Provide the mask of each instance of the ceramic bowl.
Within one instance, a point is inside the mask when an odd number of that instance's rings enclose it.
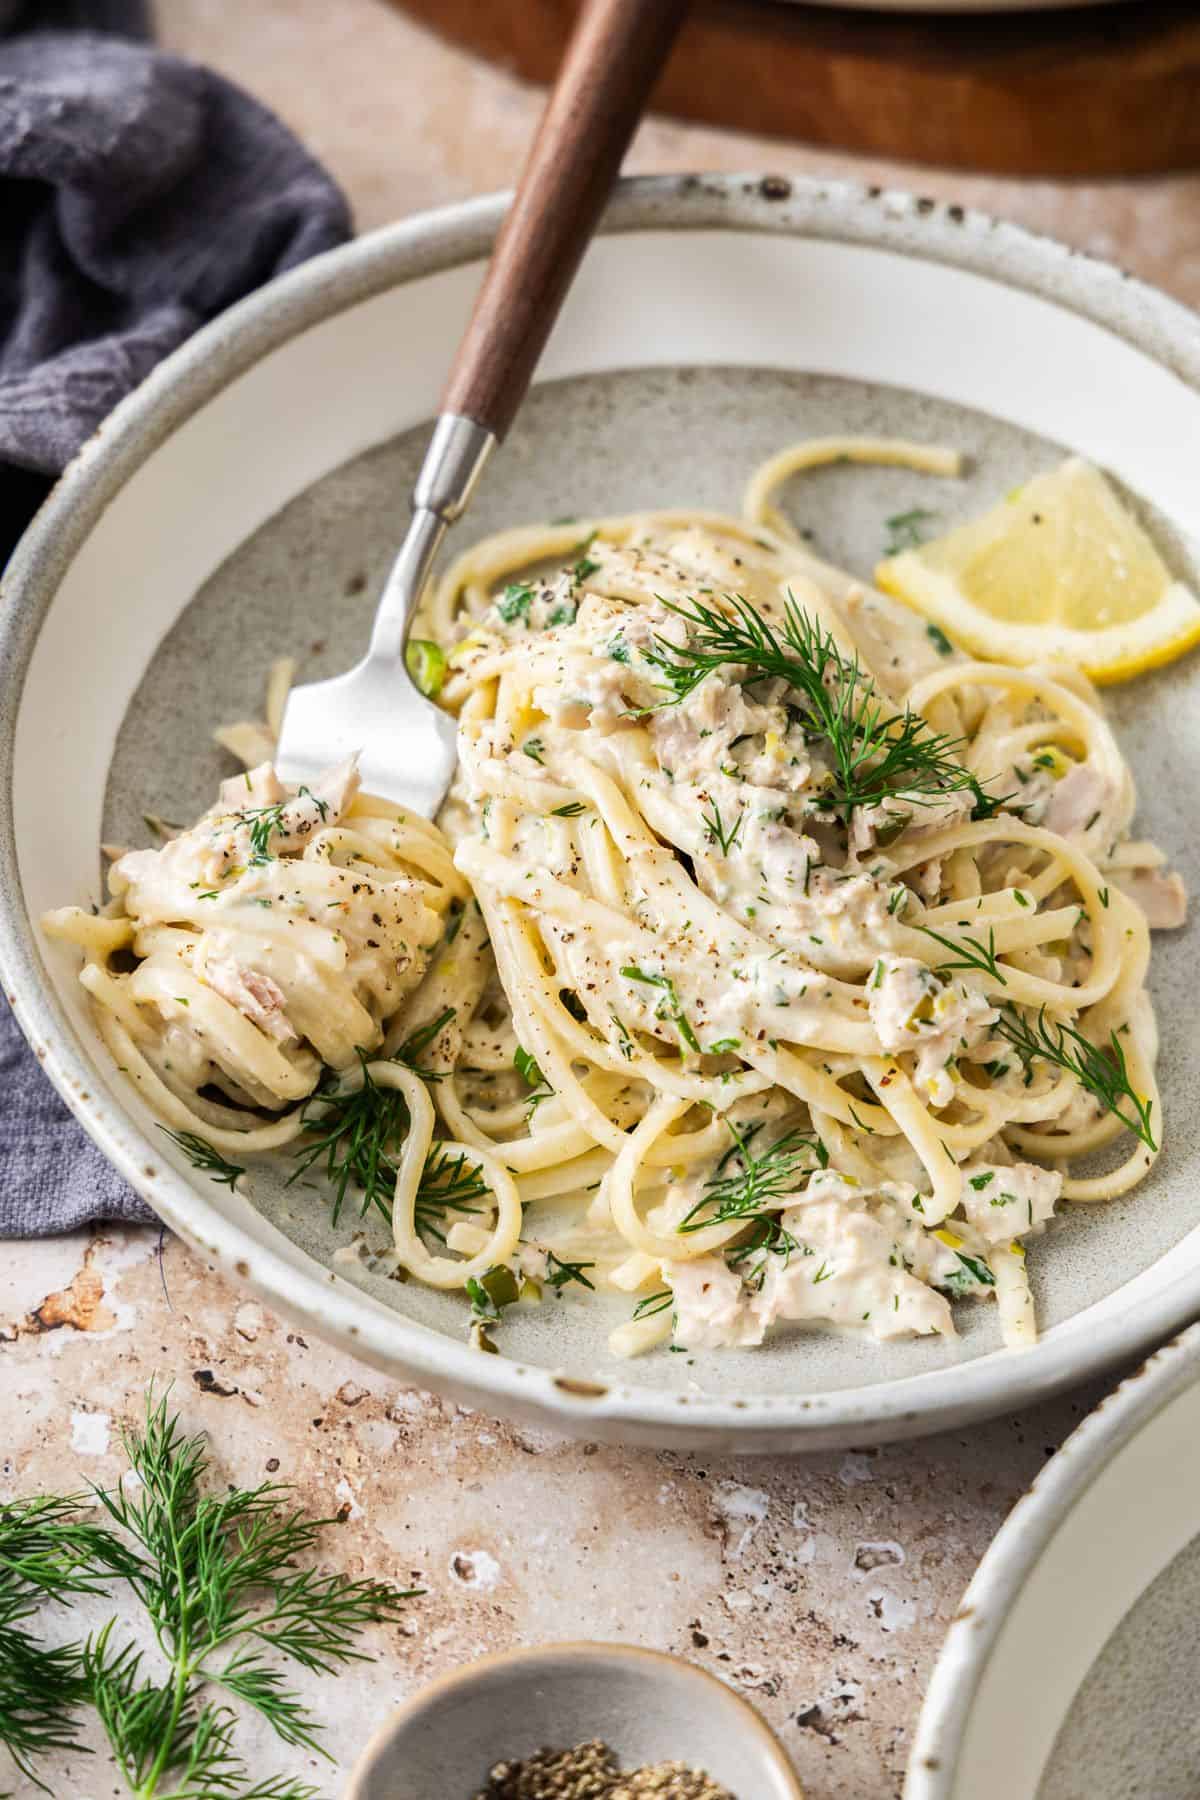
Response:
[[[705,1771],[740,1800],[803,1800],[801,1786],[776,1739],[751,1706],[714,1676],[673,1655],[609,1643],[572,1643],[487,1656],[430,1684],[380,1727],[351,1777],[345,1800],[471,1800],[497,1761],[525,1758],[542,1746],[565,1748],[598,1738],[608,1744],[625,1770],[674,1759]]]
[[[262,1163],[236,1194],[194,1173],[159,1131],[97,1040],[71,952],[40,937],[42,909],[100,895],[99,842],[147,842],[143,813],[195,818],[231,766],[210,740],[214,725],[260,712],[267,666],[295,652],[307,681],[347,668],[364,643],[375,591],[396,545],[431,414],[505,202],[496,197],[411,221],[317,259],[231,310],[164,364],[86,446],[23,541],[4,579],[0,640],[0,964],[28,1036],[87,1129],[174,1231],[280,1312],[387,1371],[483,1407],[617,1442],[754,1450],[850,1445],[952,1426],[1044,1396],[1166,1335],[1199,1310],[1200,1037],[1193,1028],[1194,933],[1159,938],[1151,978],[1162,1030],[1167,1151],[1142,1189],[1113,1205],[1075,1210],[1030,1257],[1045,1335],[1024,1355],[1001,1351],[993,1307],[960,1307],[961,1339],[877,1344],[828,1333],[793,1334],[759,1350],[612,1360],[605,1343],[628,1303],[568,1296],[505,1321],[500,1356],[470,1348],[463,1299],[374,1275],[353,1258],[353,1209],[334,1228],[322,1197]],[[922,505],[948,525],[1074,449],[1092,456],[1121,482],[1176,566],[1195,577],[1200,536],[1200,323],[1182,308],[1103,265],[981,216],[902,194],[769,178],[680,177],[627,182],[586,259],[509,444],[491,466],[456,541],[525,519],[659,505],[735,507],[752,464],[797,436],[845,430],[951,441],[970,453],[970,475],[959,484],[883,469],[830,468],[789,489],[784,501],[832,559],[868,572],[890,515]],[[1163,843],[1200,889],[1200,846],[1185,808],[1200,776],[1194,661],[1112,691],[1113,719],[1142,789],[1138,828]]]
[[[1154,1356],[1096,1409],[1064,1444],[1009,1516],[964,1596],[935,1669],[916,1736],[904,1794],[910,1800],[1098,1800],[1193,1800],[1200,1788],[1200,1743],[1195,1702],[1200,1673],[1200,1325]]]

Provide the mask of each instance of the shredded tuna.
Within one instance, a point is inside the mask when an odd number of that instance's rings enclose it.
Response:
[[[1187,896],[1184,881],[1177,871],[1164,874],[1160,869],[1136,869],[1113,873],[1111,878],[1120,889],[1140,907],[1152,929],[1176,929],[1185,925],[1187,913]]]
[[[915,1085],[936,1105],[947,1105],[953,1096],[953,1082],[946,1066],[953,1057],[979,1043],[998,1015],[983,996],[963,985],[944,982],[919,960],[906,957],[883,957],[878,960],[867,987],[868,1011],[884,1050],[896,1054],[916,1051]]]
[[[1029,1163],[1018,1162],[1008,1166],[992,1164],[970,1165],[964,1168],[962,1212],[988,1243],[1003,1243],[1041,1229],[1052,1216],[1063,1186],[1062,1172],[1044,1169]]]
[[[226,810],[237,811],[280,804],[286,797],[286,790],[280,782],[271,761],[265,761],[243,773],[222,782],[219,789],[219,808]]]
[[[286,998],[281,988],[267,975],[229,960],[209,960],[205,970],[205,977],[209,985],[277,1042],[284,1043],[297,1037],[284,1012]]]
[[[1110,785],[1102,774],[1088,764],[1075,764],[1054,786],[1041,823],[1047,828],[1067,838],[1085,833],[1096,816],[1112,803],[1113,797]]]
[[[681,1345],[697,1349],[760,1344],[764,1336],[765,1322],[748,1310],[744,1303],[745,1293],[741,1279],[719,1256],[707,1256],[684,1262],[664,1264],[662,1272],[674,1295],[676,1319],[674,1336]]]

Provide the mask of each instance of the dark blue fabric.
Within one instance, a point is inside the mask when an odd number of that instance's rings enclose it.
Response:
[[[349,236],[349,208],[335,183],[276,118],[252,98],[210,71],[136,41],[146,26],[141,0],[0,0],[0,564],[62,468],[113,406],[196,328],[268,279]],[[151,1217],[76,1126],[28,1050],[5,1004],[0,1000],[0,1238],[63,1231],[95,1217]]]

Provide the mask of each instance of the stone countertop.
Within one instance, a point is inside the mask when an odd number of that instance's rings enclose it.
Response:
[[[332,1565],[423,1589],[400,1626],[372,1634],[373,1661],[340,1680],[301,1683],[329,1725],[328,1745],[344,1773],[375,1721],[428,1678],[488,1649],[581,1636],[622,1639],[688,1654],[747,1694],[779,1731],[812,1800],[889,1800],[899,1795],[911,1731],[940,1639],[979,1557],[1020,1492],[1102,1390],[1095,1387],[1025,1415],[911,1445],[776,1461],[624,1452],[506,1425],[390,1382],[288,1327],[157,1231],[120,1229],[7,1247],[0,1265],[0,1498],[117,1477],[116,1428],[138,1417],[147,1382],[170,1380],[187,1428],[209,1430],[220,1479],[293,1481],[312,1512],[345,1515],[327,1547]],[[538,107],[537,95],[435,41],[377,0],[261,0],[237,9],[224,0],[159,0],[159,32],[169,47],[216,65],[277,109],[342,179],[364,230],[410,211],[502,185],[514,176]],[[630,168],[817,170],[910,186],[1005,213],[1131,267],[1192,303],[1200,303],[1200,176],[1063,186],[905,169],[652,119],[639,133]],[[61,1757],[45,1767],[53,1792],[77,1800],[106,1800],[122,1791],[102,1760]],[[285,1771],[334,1790],[331,1768],[249,1733],[258,1776]]]

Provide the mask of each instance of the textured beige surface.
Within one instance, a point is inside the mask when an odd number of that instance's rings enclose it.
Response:
[[[923,1684],[962,1589],[1002,1516],[1096,1393],[975,1431],[911,1446],[770,1463],[622,1453],[514,1429],[395,1386],[294,1332],[229,1287],[174,1241],[157,1264],[154,1231],[121,1231],[6,1248],[0,1263],[0,1497],[116,1475],[115,1427],[138,1413],[149,1378],[171,1379],[188,1427],[209,1429],[221,1478],[294,1480],[314,1511],[347,1514],[328,1547],[335,1565],[426,1588],[402,1627],[375,1636],[378,1661],[335,1684],[307,1684],[343,1769],[385,1708],[431,1675],[490,1648],[577,1636],[620,1638],[690,1654],[753,1698],[781,1733],[813,1800],[889,1800],[896,1795]],[[160,0],[160,31],[170,46],[217,65],[276,107],[344,181],[362,228],[510,180],[537,109],[534,95],[435,42],[374,0]],[[818,169],[904,183],[1002,211],[1121,261],[1194,303],[1200,301],[1200,179],[1058,188],[906,171],[655,121],[644,127],[631,162],[637,169],[733,168]],[[120,1791],[98,1758],[50,1765],[55,1794],[97,1800]],[[287,1770],[337,1790],[334,1775],[253,1737],[258,1775]]]
[[[279,111],[344,183],[363,231],[401,214],[502,186],[514,177],[540,105],[538,95],[438,41],[377,0],[157,0],[161,32],[170,46],[220,67]],[[642,128],[627,163],[631,172],[747,169],[832,174],[914,188],[1008,216],[1126,266],[1196,305],[1200,304],[1200,173],[1145,182],[1027,183],[918,169],[654,119]]]

